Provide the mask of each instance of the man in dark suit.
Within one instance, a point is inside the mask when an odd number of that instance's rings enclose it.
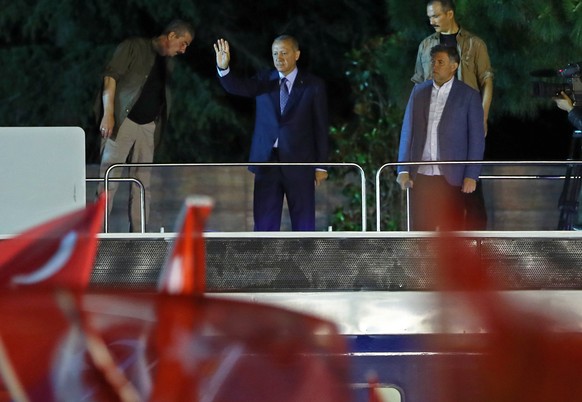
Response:
[[[214,46],[217,66],[221,84],[226,91],[232,94],[256,99],[256,117],[249,162],[318,163],[326,164],[328,155],[328,137],[329,131],[326,90],[322,80],[303,70],[299,70],[296,63],[300,56],[300,52],[297,40],[291,36],[284,35],[276,38],[272,45],[272,56],[275,69],[260,73],[251,78],[241,78],[230,72],[230,51],[228,42],[221,38]],[[254,195],[254,218],[256,231],[280,231],[283,197],[287,199],[293,231],[311,231],[315,229],[315,186],[321,184],[328,176],[324,169],[311,166],[296,166],[258,167],[249,168],[255,174]]]
[[[454,77],[459,64],[459,56],[456,48],[437,44],[431,51],[433,79],[416,85],[413,89],[407,106],[402,127],[399,154],[399,162],[422,161],[483,160],[484,140],[483,110],[480,93]],[[480,171],[480,165],[473,164],[469,165],[455,164],[447,165],[399,166],[398,182],[402,189],[411,188],[411,214],[413,230],[459,230],[463,228],[464,214],[463,193],[471,193],[475,190]]]

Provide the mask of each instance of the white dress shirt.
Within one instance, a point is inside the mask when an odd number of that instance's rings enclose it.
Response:
[[[454,79],[454,77],[439,87],[436,83],[433,83],[428,119],[427,136],[422,156],[422,161],[439,161],[438,136],[438,128]],[[419,167],[418,173],[432,176],[437,175],[441,175],[441,170],[439,165],[424,165]]]

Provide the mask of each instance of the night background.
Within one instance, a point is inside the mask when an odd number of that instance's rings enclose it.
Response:
[[[229,0],[167,0],[163,2],[146,0],[84,2],[76,0],[2,1],[0,19],[0,126],[80,126],[87,132],[87,163],[99,163],[99,137],[92,109],[101,84],[100,73],[118,43],[130,36],[155,36],[174,18],[186,19],[196,27],[196,37],[185,55],[178,57],[174,77],[171,125],[156,156],[157,162],[246,162],[252,129],[254,101],[227,95],[217,82],[212,43],[221,36],[231,43],[231,68],[237,73],[250,75],[258,70],[271,67],[270,46],[274,37],[282,33],[291,33],[299,39],[301,50],[300,68],[307,68],[326,81],[330,105],[332,152],[332,161],[358,163],[366,169],[368,177],[373,178],[376,168],[396,158],[401,119],[412,85],[411,80],[418,43],[433,31],[427,22],[425,1],[367,0],[308,0],[300,2]],[[567,158],[572,130],[563,111],[557,109],[552,101],[533,97],[531,71],[545,68],[557,69],[582,58],[582,8],[579,1],[537,0],[493,0],[487,1],[457,1],[457,22],[486,41],[495,73],[493,101],[490,114],[486,160],[557,160]],[[393,190],[384,188],[390,199]]]

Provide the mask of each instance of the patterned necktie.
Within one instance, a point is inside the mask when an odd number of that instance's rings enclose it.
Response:
[[[281,80],[280,89],[280,103],[281,113],[282,115],[286,105],[289,98],[289,91],[286,83],[287,83],[288,80],[286,78],[282,78]]]

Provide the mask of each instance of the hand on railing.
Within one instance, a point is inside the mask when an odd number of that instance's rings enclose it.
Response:
[[[328,178],[328,174],[327,171],[318,169],[318,170],[315,171],[315,185],[318,186],[322,184]]]
[[[471,178],[464,178],[463,184],[462,187],[462,192],[465,193],[473,193],[476,189],[476,184],[477,184],[476,180],[475,180]]]
[[[405,189],[413,188],[413,181],[411,180],[408,172],[402,172],[398,174],[397,178],[397,182],[400,186],[402,190],[407,190]]]

